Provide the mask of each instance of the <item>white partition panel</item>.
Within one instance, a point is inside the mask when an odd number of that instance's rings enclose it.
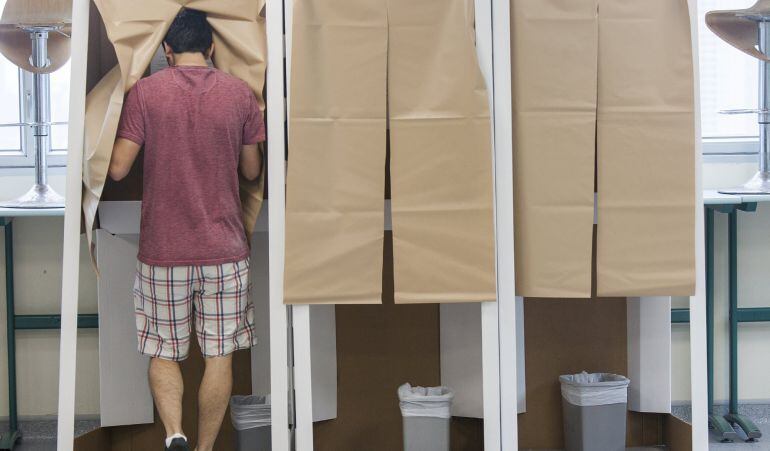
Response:
[[[627,299],[627,331],[628,367],[627,376],[631,381],[628,391],[628,407],[630,411],[656,413],[671,413],[671,405],[672,370],[671,361],[671,297],[635,297]]]
[[[138,228],[131,234],[115,235],[104,229],[96,230],[97,262],[101,272],[98,281],[100,419],[102,427],[154,423],[154,408],[147,375],[149,364],[149,358],[137,352],[137,339],[133,297],[133,286],[139,238]]]
[[[267,110],[274,113],[267,115],[268,143],[267,167],[268,171],[269,194],[273,201],[268,203],[269,219],[269,287],[270,321],[270,365],[272,450],[277,451],[290,451],[289,406],[289,391],[288,330],[287,309],[283,303],[283,290],[285,202],[285,159],[284,117],[285,105],[283,93],[284,84],[283,2],[282,0],[266,0],[266,14],[268,57],[266,96]]]
[[[310,357],[312,372],[312,422],[329,420],[337,417],[337,365],[336,342],[336,326],[335,307],[331,305],[315,305],[310,307],[309,325],[310,329]]]
[[[479,304],[442,304],[440,308],[440,351],[441,385],[447,386],[453,389],[455,394],[452,404],[452,415],[461,417],[478,418],[483,418],[482,385],[483,374],[482,367],[482,343],[481,310]]]
[[[252,394],[263,395],[271,393],[270,346],[270,308],[269,285],[269,235],[263,231],[252,235],[251,246],[250,281],[252,286],[250,296],[254,306],[255,329],[257,332],[258,344],[251,349],[251,364]]]
[[[76,381],[77,320],[79,280],[81,199],[85,112],[86,78],[89,26],[89,0],[73,0],[72,13],[70,98],[69,105],[68,148],[66,182],[62,269],[61,318],[61,334],[59,364],[59,382],[57,451],[73,450]]]
[[[692,450],[708,450],[708,429],[706,336],[705,279],[705,242],[703,196],[702,189],[703,170],[700,140],[698,138],[695,152],[696,180],[696,213],[695,230],[696,256],[695,260],[696,268],[696,294],[690,298],[690,329],[691,375],[692,423]],[[691,31],[693,38],[693,61],[695,81],[695,125],[696,137],[701,137],[700,110],[700,91],[699,74],[697,0],[687,0],[691,21]]]

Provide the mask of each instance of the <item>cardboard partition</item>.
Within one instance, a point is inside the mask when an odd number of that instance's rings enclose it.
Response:
[[[693,429],[691,425],[680,419],[670,414],[665,416],[664,421],[664,442],[670,451],[693,451],[692,445],[693,441],[692,437]]]
[[[136,325],[132,290],[136,265],[135,255],[138,244],[138,234],[114,236],[103,229],[98,229],[96,233],[97,251],[97,262],[102,268],[98,283],[99,343],[99,370],[100,416],[101,426],[114,426],[153,423],[153,404],[147,377],[149,359],[137,352]]]

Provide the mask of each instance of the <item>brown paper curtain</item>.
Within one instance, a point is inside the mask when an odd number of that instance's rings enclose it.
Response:
[[[512,45],[514,120],[515,229],[517,294],[530,297],[591,297],[592,235],[594,216],[594,187],[597,193],[598,210],[596,271],[598,296],[690,295],[694,291],[695,147],[694,91],[689,13],[686,0],[512,0]]]
[[[113,146],[125,94],[145,72],[174,18],[183,7],[204,11],[214,31],[215,50],[212,61],[216,67],[247,82],[256,95],[260,105],[264,110],[263,91],[266,63],[266,32],[264,18],[260,16],[265,0],[94,0],[104,21],[109,39],[114,45],[119,64],[108,73],[87,96],[86,113],[83,206],[89,243],[92,239],[92,226],[106,179]],[[249,237],[252,233],[262,201],[264,176],[253,182],[241,181],[241,198],[244,215],[244,224]]]
[[[396,303],[471,302],[495,300],[493,199],[489,109],[486,89],[475,55],[473,5],[472,0],[298,0],[294,4],[286,226],[285,302],[290,303],[381,303],[386,145],[389,129],[395,296]]]

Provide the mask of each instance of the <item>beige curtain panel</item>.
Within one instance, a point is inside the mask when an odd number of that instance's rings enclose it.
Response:
[[[529,297],[587,298],[592,294],[592,255],[595,189],[597,198],[596,293],[600,296],[690,295],[694,292],[695,149],[694,84],[690,22],[686,0],[512,0],[512,56],[513,68],[516,277],[517,294]]]
[[[476,302],[495,300],[495,279],[491,131],[487,91],[475,56],[473,0],[298,0],[294,3],[286,226],[285,301],[290,304],[372,304],[381,303],[384,221],[383,205],[388,137],[390,153],[395,299],[397,303]]]
[[[119,64],[103,78],[86,97],[85,155],[83,177],[83,207],[89,244],[92,240],[92,228],[99,201],[104,187],[125,93],[143,76],[174,18],[183,7],[204,11],[214,31],[215,50],[212,61],[216,67],[247,82],[256,95],[260,105],[264,109],[263,92],[266,64],[266,32],[264,18],[260,15],[265,0],[94,0],[104,21],[108,36],[115,48]],[[253,182],[241,181],[241,198],[247,235],[251,236],[262,202],[264,176]]]

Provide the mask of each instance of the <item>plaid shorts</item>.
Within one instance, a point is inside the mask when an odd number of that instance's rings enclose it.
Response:
[[[225,356],[236,350],[249,348],[256,344],[254,325],[254,308],[249,299],[249,258],[241,261],[216,265],[160,267],[138,262],[134,288],[135,313],[138,336],[138,349],[141,354],[176,361],[184,360],[188,355],[193,322],[203,357]]]

